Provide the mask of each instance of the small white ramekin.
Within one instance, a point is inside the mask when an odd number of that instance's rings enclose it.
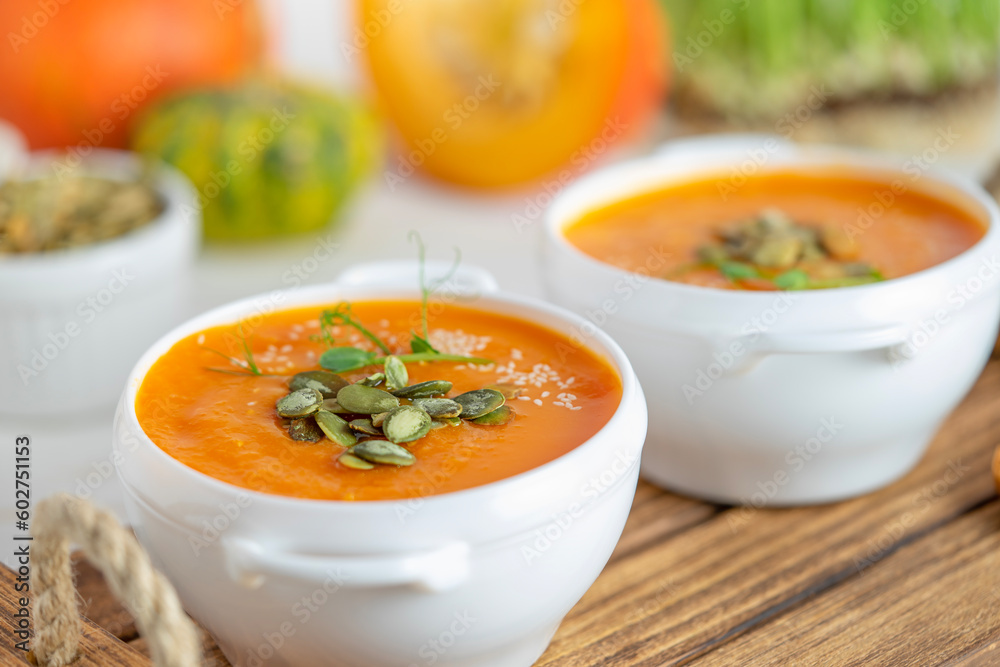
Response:
[[[18,130],[8,123],[0,121],[0,180],[14,171],[22,165],[27,155],[27,147],[24,137]]]
[[[256,493],[224,483],[188,468],[159,449],[140,428],[134,406],[137,391],[151,365],[177,341],[201,330],[276,309],[374,299],[416,298],[416,265],[391,263],[351,270],[336,283],[265,295],[218,308],[179,327],[155,344],[141,359],[129,378],[117,415],[114,439],[118,472],[124,486],[129,517],[142,543],[178,590],[186,610],[211,632],[235,667],[326,665],[333,667],[391,667],[432,664],[453,667],[528,667],[542,654],[561,620],[599,575],[617,542],[632,502],[646,426],[646,408],[641,389],[623,351],[603,333],[595,332],[582,343],[615,367],[624,385],[623,399],[610,421],[592,438],[558,459],[525,473],[473,489],[403,501],[313,501]],[[585,321],[540,301],[495,292],[494,280],[466,268],[448,290],[479,293],[472,306],[521,318],[577,338]],[[445,267],[431,265],[428,273],[438,276]]]
[[[768,136],[723,136],[675,142],[656,154],[593,173],[563,191],[548,211],[543,268],[548,294],[555,303],[581,314],[620,343],[636,367],[649,403],[650,427],[642,464],[643,476],[668,488],[715,501],[753,505],[816,503],[851,497],[885,485],[912,469],[946,417],[973,385],[995,342],[1000,311],[1000,214],[994,201],[975,183],[925,167],[928,160],[901,165],[869,153],[823,147],[799,147]],[[842,167],[953,201],[989,225],[985,237],[967,252],[922,272],[868,286],[800,292],[747,292],[698,287],[655,278],[655,250],[650,252],[651,273],[633,274],[593,259],[569,243],[562,231],[588,211],[660,187],[723,174],[738,192],[741,175],[778,170]],[[873,192],[872,211],[879,210]]]
[[[0,256],[0,346],[3,362],[0,366],[0,413],[15,415],[59,415],[114,405],[130,368],[149,345],[183,317],[190,271],[200,239],[200,218],[193,189],[184,177],[169,167],[160,166],[155,185],[166,206],[160,217],[146,226],[118,238],[70,250],[27,255]],[[143,166],[138,155],[120,151],[94,150],[83,160],[86,173],[113,179],[133,179]],[[47,173],[56,161],[68,159],[48,151],[31,155],[23,176]]]

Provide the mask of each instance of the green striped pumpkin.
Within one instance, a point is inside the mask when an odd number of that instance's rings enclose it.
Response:
[[[361,181],[372,171],[382,156],[382,136],[374,119],[359,102],[314,88],[286,82],[256,81],[241,87],[195,91],[166,100],[147,111],[132,133],[132,148],[139,152],[153,155],[185,172],[197,188],[206,238],[220,240],[245,240],[288,235],[319,229],[330,223]]]

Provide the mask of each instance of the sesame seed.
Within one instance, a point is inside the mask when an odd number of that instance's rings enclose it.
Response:
[[[196,342],[200,345],[204,344],[206,338],[204,334],[200,334]]]
[[[430,341],[433,346],[444,353],[471,356],[484,350],[492,340],[490,336],[478,336],[467,333],[460,329],[454,331],[441,329],[436,329],[429,332]]]
[[[543,404],[543,402],[539,399],[534,399],[534,401],[533,401],[535,405],[542,406]]]

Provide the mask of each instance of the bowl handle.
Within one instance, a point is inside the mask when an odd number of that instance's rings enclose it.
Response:
[[[275,548],[264,549],[259,543],[242,537],[225,537],[221,541],[227,573],[234,581],[247,588],[259,588],[270,575],[312,582],[326,581],[339,588],[373,588],[395,586],[413,586],[429,592],[443,592],[457,587],[467,578],[469,570],[469,546],[464,543],[453,543],[434,550],[393,556],[333,557],[304,555],[285,552]]]
[[[903,324],[892,324],[873,328],[805,334],[797,333],[784,334],[764,333],[751,344],[745,345],[750,352],[741,358],[742,363],[733,364],[729,371],[746,371],[763,357],[778,354],[816,354],[853,352],[891,348],[905,342],[910,334],[910,328]]]
[[[391,260],[359,264],[342,272],[335,281],[338,285],[354,287],[382,287],[406,289],[417,289],[419,285],[419,262],[411,260]],[[491,273],[479,267],[460,265],[442,286],[442,291],[470,295],[497,292],[500,287]],[[451,274],[454,264],[429,260],[425,265],[425,280],[428,285]]]

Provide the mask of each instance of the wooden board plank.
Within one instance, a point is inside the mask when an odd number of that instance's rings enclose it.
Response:
[[[692,665],[734,665],[752,663],[756,666],[819,665],[833,667],[863,665],[904,666],[916,664],[997,664],[996,640],[1000,635],[1000,554],[1000,502],[995,501],[913,541],[845,583],[775,617],[736,640],[726,644],[694,661]]]
[[[1000,663],[1000,638],[964,656],[949,663],[948,667],[994,667]]]
[[[150,660],[91,621],[83,618],[83,630],[80,642],[80,658],[73,663],[74,667],[150,667]],[[9,665],[28,665],[25,653],[14,646],[19,640],[14,633],[17,629],[14,617],[18,604],[17,595],[14,589],[16,578],[15,574],[5,567],[0,566],[0,664]]]
[[[126,642],[138,636],[133,617],[117,599],[110,592],[102,574],[78,552],[72,555],[71,563],[73,568],[75,584],[79,596],[80,612],[96,624],[118,638]]]
[[[751,629],[804,598],[840,584],[902,546],[994,496],[988,463],[1000,429],[1000,410],[995,409],[1000,388],[1000,365],[992,363],[970,396],[949,421],[918,468],[890,487],[857,499],[828,506],[782,510],[747,511],[735,508],[638,552],[614,560],[565,622],[538,666],[547,667],[589,667],[597,665],[640,665],[644,667],[684,663]]]

